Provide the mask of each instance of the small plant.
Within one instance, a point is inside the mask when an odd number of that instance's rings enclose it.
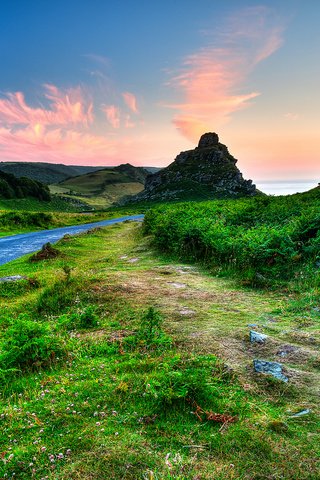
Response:
[[[153,308],[154,307],[150,307],[146,313],[142,318],[140,324],[138,335],[139,338],[147,343],[148,345],[151,344],[163,334],[162,329],[163,319],[160,313]]]
[[[67,283],[70,282],[71,277],[71,273],[74,268],[75,267],[71,267],[68,265],[64,265],[63,264],[62,269],[65,275],[65,280]]]
[[[229,382],[228,378],[223,371],[219,362],[215,356],[200,356],[196,357],[192,356],[188,357],[180,355],[176,355],[168,362],[160,363],[155,375],[149,378],[146,388],[146,396],[155,403],[155,408],[162,409],[174,404],[185,404],[187,401],[191,405],[206,404],[210,404],[210,409],[214,408],[217,413],[221,410],[220,399],[220,386]],[[204,419],[207,410],[203,410]],[[224,423],[230,417],[226,417],[222,423]]]
[[[162,350],[172,346],[172,339],[162,331],[163,318],[161,314],[151,306],[149,308],[140,320],[138,328],[134,334],[126,337],[120,346],[120,351],[124,345],[126,350],[129,350],[138,348],[143,349],[152,350],[154,351],[159,349]]]
[[[93,305],[89,305],[82,310],[63,315],[57,320],[57,325],[68,331],[80,329],[87,329],[97,327],[99,324],[99,318],[96,313],[96,309]]]
[[[83,312],[80,313],[79,318],[79,327],[82,328],[93,328],[99,325],[99,317],[96,315],[95,310],[96,310],[94,306],[90,305],[84,309]]]

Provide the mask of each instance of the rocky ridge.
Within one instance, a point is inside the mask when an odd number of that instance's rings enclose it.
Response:
[[[201,136],[198,146],[192,150],[181,152],[169,166],[151,175],[147,176],[144,190],[128,200],[131,202],[146,201],[179,200],[227,198],[232,198],[257,195],[258,191],[251,180],[245,180],[236,165],[237,161],[229,152],[227,146],[219,142],[218,134],[209,132]]]

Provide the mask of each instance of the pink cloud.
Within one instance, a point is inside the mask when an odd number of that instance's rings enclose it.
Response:
[[[134,113],[138,113],[137,100],[134,94],[133,94],[129,92],[123,92],[122,95],[125,103],[130,110]]]
[[[58,162],[65,161],[73,163],[86,161],[90,164],[93,159],[104,158],[114,150],[114,141],[109,141],[105,138],[86,133],[73,130],[63,130],[60,128],[44,130],[40,133],[35,129],[30,127],[14,131],[3,128],[0,129],[0,151],[2,159],[20,161],[20,160]]]
[[[131,115],[126,115],[125,118],[125,128],[134,128],[136,125],[132,120],[130,116]]]
[[[7,93],[4,98],[0,98],[0,160],[24,161],[39,161],[94,164],[115,164],[119,161],[127,161],[128,155],[132,156],[128,146],[137,143],[126,132],[136,126],[132,121],[130,115],[115,104],[103,105],[96,105],[98,111],[103,111],[105,115],[104,120],[94,113],[92,95],[80,87],[71,88],[62,90],[54,85],[48,84],[43,87],[43,101],[32,107],[26,100],[22,92]],[[131,110],[137,111],[135,97],[132,93],[126,97]],[[113,91],[109,96],[116,99],[121,103],[121,95]],[[112,127],[115,131],[108,131],[107,124]],[[97,133],[102,131],[106,134]]]
[[[169,163],[180,147],[182,141],[171,131],[151,131],[141,134],[104,136],[91,133],[59,128],[53,129],[46,129],[39,134],[31,127],[14,131],[0,126],[0,160],[43,162],[107,166],[128,162],[138,165],[152,164],[153,160],[157,165]],[[154,157],[161,152],[161,160]]]
[[[34,124],[53,125],[82,124],[88,126],[93,120],[93,109],[92,102],[86,99],[80,87],[63,91],[52,85],[48,84],[44,86],[44,98],[49,101],[49,108],[31,107],[26,103],[23,92],[7,93],[6,98],[0,99],[0,123],[8,126],[17,125],[30,125]]]
[[[120,126],[120,113],[119,108],[114,105],[109,105],[111,106],[102,107],[102,109],[105,113],[108,121],[112,126],[113,128],[118,129]]]
[[[214,43],[185,58],[178,74],[171,79],[169,85],[174,86],[180,93],[183,100],[181,103],[166,105],[179,111],[173,118],[173,123],[184,136],[193,141],[197,140],[200,134],[207,130],[211,130],[226,123],[233,113],[249,105],[249,101],[258,96],[259,92],[238,93],[243,89],[243,85],[248,76],[257,64],[269,56],[280,47],[282,41],[281,36],[282,28],[270,18],[270,11],[264,7],[253,7],[245,10],[236,16],[231,18]]]

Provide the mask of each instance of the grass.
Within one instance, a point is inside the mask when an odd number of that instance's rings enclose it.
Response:
[[[317,374],[317,363],[308,356],[302,361],[291,357],[287,367],[291,375],[289,385],[252,373],[252,358],[262,353],[247,343],[248,323],[264,324],[270,338],[268,346],[262,346],[263,355],[272,358],[274,351],[296,333],[305,334],[299,341],[304,354],[315,347],[307,341],[312,335],[317,341],[316,316],[312,325],[303,325],[296,331],[296,321],[305,314],[309,302],[296,296],[239,287],[231,280],[212,277],[206,270],[179,263],[167,254],[158,255],[150,246],[150,238],[141,238],[141,227],[130,222],[60,241],[57,247],[64,256],[31,264],[26,257],[0,267],[0,275],[21,274],[30,279],[14,284],[0,284],[0,308],[2,376],[0,449],[2,453],[1,478],[118,479],[277,479],[316,479],[319,473],[316,463],[319,427],[315,384],[311,381]],[[20,339],[18,324],[39,326],[32,338],[36,344],[50,345],[51,350],[37,349],[37,356],[25,362],[13,358],[12,338]],[[225,424],[209,420],[204,413],[202,422],[195,414],[197,404],[205,411],[236,417],[236,421]],[[290,419],[291,413],[311,406],[312,414]],[[309,371],[307,381],[300,374]]]
[[[130,207],[114,207],[104,210],[88,213],[55,211],[51,205],[52,210],[40,209],[36,211],[26,209],[22,210],[0,209],[0,237],[10,235],[46,229],[58,228],[66,226],[97,222],[103,220],[141,213],[143,208],[134,206]],[[31,202],[31,203],[35,209],[38,206]]]
[[[58,194],[70,199],[74,199],[85,203],[95,209],[100,209],[109,207],[123,196],[136,194],[143,190],[143,179],[138,180],[132,177],[131,171],[122,171],[110,169],[103,169],[101,170],[70,178],[56,185],[51,185],[50,188],[51,193]]]
[[[0,199],[0,210],[7,211],[27,211],[38,212],[36,211],[45,212],[55,212],[76,213],[83,210],[83,206],[75,206],[71,203],[63,200],[57,196],[53,196],[51,201],[41,201],[33,198],[17,199]]]

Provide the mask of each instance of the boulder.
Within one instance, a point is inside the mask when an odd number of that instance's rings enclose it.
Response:
[[[276,362],[272,362],[263,360],[256,359],[253,361],[254,369],[255,371],[259,373],[269,374],[278,379],[285,382],[288,382],[288,377],[286,377],[283,373],[283,368],[281,364]]]
[[[250,342],[253,343],[257,343],[261,344],[265,343],[265,342],[268,337],[267,335],[257,332],[253,330],[251,330],[249,334],[250,336]]]

